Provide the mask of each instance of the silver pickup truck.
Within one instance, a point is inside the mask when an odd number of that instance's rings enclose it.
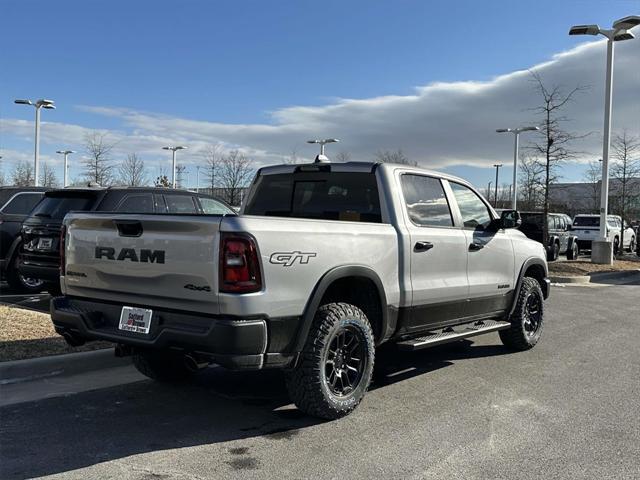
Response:
[[[284,368],[290,397],[302,411],[324,418],[336,418],[351,412],[362,399],[371,381],[376,347],[386,342],[400,349],[413,350],[498,330],[502,342],[511,349],[524,350],[535,346],[542,332],[544,301],[550,293],[545,252],[541,244],[526,238],[516,227],[520,222],[516,211],[505,211],[499,217],[487,202],[469,183],[454,177],[405,165],[351,162],[276,166],[259,169],[239,215],[168,215],[103,213],[71,213],[65,218],[62,236],[61,285],[63,296],[52,299],[51,314],[56,331],[74,346],[92,340],[113,341],[118,355],[133,355],[133,362],[142,373],[156,380],[180,381],[212,363],[234,369]]]

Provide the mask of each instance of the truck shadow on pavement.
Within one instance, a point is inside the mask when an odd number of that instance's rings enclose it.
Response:
[[[210,368],[190,384],[166,385],[147,381],[0,408],[0,477],[21,479],[60,473],[138,454],[259,437],[275,442],[291,441],[301,430],[324,422],[303,414],[290,404],[286,391],[282,371],[229,372],[220,368]],[[390,388],[394,383],[451,365],[457,360],[507,354],[507,350],[497,345],[474,345],[469,340],[418,352],[390,354],[382,352],[376,366],[377,371],[371,389]],[[251,457],[244,455],[249,448],[230,448],[228,464],[239,470],[251,468]]]

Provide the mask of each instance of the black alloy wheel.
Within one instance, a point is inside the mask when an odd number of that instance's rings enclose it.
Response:
[[[339,397],[348,395],[359,386],[366,368],[368,359],[366,354],[365,339],[361,331],[351,326],[346,326],[339,329],[330,341],[329,347],[326,352],[324,380],[331,393]]]

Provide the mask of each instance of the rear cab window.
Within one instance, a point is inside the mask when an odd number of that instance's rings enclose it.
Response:
[[[138,193],[134,194],[129,194],[125,196],[116,209],[116,211],[126,213],[154,213],[155,209],[153,194],[149,193]]]
[[[244,214],[253,215],[317,219],[361,222],[382,223],[379,195],[375,173],[366,172],[339,172],[308,171],[303,172],[263,175],[259,177],[251,197],[244,210]]]
[[[574,226],[587,227],[599,227],[600,223],[600,218],[598,217],[592,216],[594,217],[575,217],[573,224]]]
[[[235,214],[235,212],[222,203],[214,199],[205,197],[198,197],[204,214],[215,214],[220,215],[231,214]]]
[[[166,194],[164,195],[169,214],[194,214],[198,213],[197,207],[194,201],[194,198],[190,195],[168,195]]]

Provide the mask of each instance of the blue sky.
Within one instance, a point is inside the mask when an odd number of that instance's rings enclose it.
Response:
[[[197,121],[224,124],[273,125],[273,113],[292,107],[323,107],[341,100],[413,95],[416,87],[438,82],[485,81],[536,65],[586,40],[567,36],[568,26],[577,23],[609,24],[614,19],[640,11],[640,2],[580,0],[523,2],[491,1],[257,1],[123,1],[95,2],[62,0],[56,1],[2,1],[0,26],[0,119],[32,120],[33,112],[11,102],[15,98],[54,98],[59,109],[43,114],[47,121],[93,129],[111,129],[134,136],[138,126],[127,123],[118,115],[99,115],[80,106],[121,108]],[[30,139],[6,127],[0,133],[0,148],[31,155]],[[445,167],[483,186],[492,175],[490,169],[461,165]],[[43,137],[43,156],[63,147]],[[510,140],[494,139],[505,148],[504,162],[510,159]],[[574,170],[565,174],[568,179],[577,180]],[[261,151],[259,143],[250,147]],[[390,144],[389,149],[404,147]]]

